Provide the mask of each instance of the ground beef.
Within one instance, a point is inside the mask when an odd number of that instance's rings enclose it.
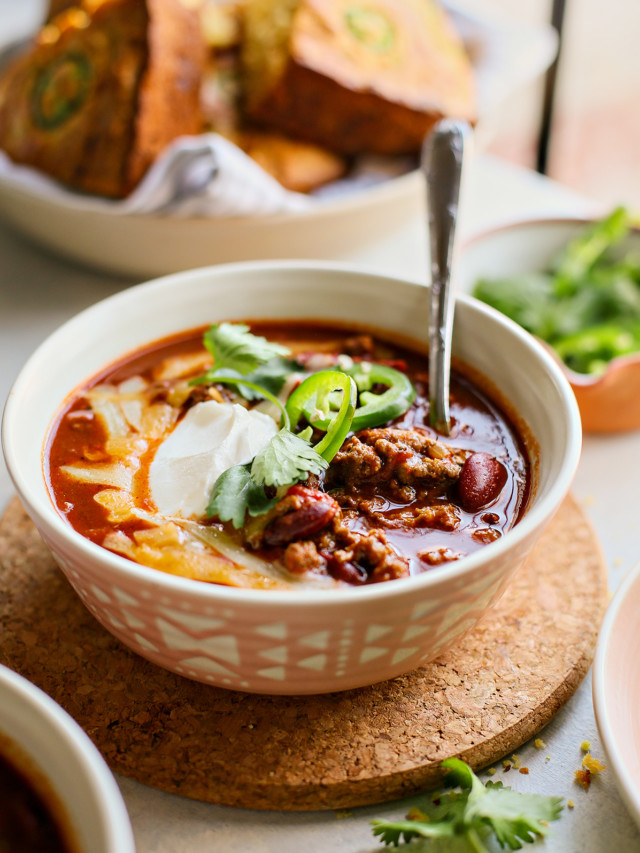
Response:
[[[465,555],[447,547],[442,547],[436,549],[426,550],[418,553],[419,559],[428,566],[434,566],[449,562],[456,561]]]
[[[332,462],[324,478],[312,478],[306,485],[294,485],[258,525],[251,523],[245,528],[245,543],[254,548],[282,548],[282,561],[291,574],[324,573],[351,584],[378,582],[410,575],[409,558],[401,557],[387,539],[386,529],[436,528],[442,530],[454,530],[459,524],[459,510],[446,500],[446,492],[457,479],[465,458],[465,452],[452,450],[430,437],[426,430],[381,428],[364,430],[349,438]]]
[[[299,541],[293,542],[286,547],[283,558],[284,564],[288,571],[293,574],[316,573],[326,573],[327,563],[326,558],[319,554],[315,542],[311,541]]]
[[[374,341],[371,335],[363,334],[347,338],[342,345],[342,352],[350,356],[365,357],[373,358],[374,352]]]
[[[456,530],[460,522],[459,512],[453,503],[438,503],[429,505],[414,504],[397,510],[376,516],[376,522],[386,528],[398,528],[405,529],[426,528],[450,531]]]
[[[334,458],[327,474],[327,486],[343,487],[347,492],[369,485],[375,485],[378,491],[389,490],[396,500],[407,502],[413,498],[416,492],[423,492],[428,489],[446,489],[458,479],[464,459],[464,452],[452,450],[431,438],[427,432],[416,428],[408,429],[379,428],[364,430],[348,439]]]
[[[383,530],[377,529],[361,532],[354,531],[350,526],[358,514],[349,510],[343,511],[329,494],[300,485],[292,487],[270,512],[260,527],[253,526],[245,542],[253,548],[283,547],[283,563],[291,574],[328,573],[337,579],[352,583],[375,582],[410,575],[409,560],[400,557],[387,540]]]
[[[356,540],[351,546],[335,550],[328,561],[328,570],[333,577],[352,583],[377,582],[409,576],[410,572],[409,562],[406,558],[400,557],[388,542],[383,530],[372,530],[364,534],[353,534]]]

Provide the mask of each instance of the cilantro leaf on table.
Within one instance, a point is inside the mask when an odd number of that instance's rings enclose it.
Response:
[[[243,376],[256,370],[261,365],[278,356],[287,356],[291,353],[285,346],[269,341],[263,337],[252,334],[248,326],[244,324],[235,324],[224,322],[220,324],[214,324],[204,333],[203,340],[205,346],[214,358],[213,372],[225,369],[236,371]]]
[[[328,467],[328,462],[313,448],[308,440],[283,427],[255,457],[251,466],[251,475],[256,484],[276,487],[293,484],[304,478],[309,474],[319,474]]]
[[[514,850],[522,849],[523,843],[531,843],[548,833],[547,824],[559,818],[563,801],[557,797],[516,792],[500,783],[488,782],[485,786],[467,764],[459,759],[451,758],[441,763],[448,772],[445,783],[459,786],[460,791],[438,794],[428,799],[420,811],[414,810],[409,819],[398,821],[377,820],[373,822],[373,832],[385,844],[398,846],[405,841],[407,851],[413,849],[433,853],[490,853],[486,843],[493,834],[501,846]],[[418,839],[423,841],[418,845],[414,842]]]
[[[237,465],[230,468],[217,479],[206,512],[208,517],[216,516],[222,521],[231,521],[236,529],[243,527],[247,511],[252,516],[260,515],[266,512],[275,505],[277,499],[268,499],[263,486],[259,485],[252,479],[250,471],[251,463],[243,465]]]

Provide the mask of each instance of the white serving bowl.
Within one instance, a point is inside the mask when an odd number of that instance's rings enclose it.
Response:
[[[355,322],[424,341],[428,324],[429,290],[421,285],[345,267],[313,262],[266,262],[215,267],[177,274],[124,291],[79,314],[46,340],[23,368],[8,399],[3,425],[3,444],[9,470],[20,495],[46,543],[84,603],[109,631],[147,659],[194,679],[248,692],[292,694],[344,690],[394,677],[435,658],[473,625],[500,593],[568,492],[580,454],[581,436],[578,411],[571,390],[555,361],[527,334],[493,310],[465,297],[458,300],[454,328],[454,354],[492,381],[526,423],[535,441],[529,447],[534,469],[534,493],[524,518],[506,536],[467,558],[418,576],[355,589],[268,592],[211,585],[166,574],[135,564],[80,537],[57,513],[49,496],[42,465],[43,448],[52,420],[69,394],[91,376],[130,351],[164,336],[224,319],[257,318],[301,318]]]
[[[0,751],[42,794],[61,824],[68,832],[72,850],[81,853],[136,853],[133,835],[125,805],[116,782],[100,754],[89,738],[67,713],[41,690],[18,674],[0,664]]]

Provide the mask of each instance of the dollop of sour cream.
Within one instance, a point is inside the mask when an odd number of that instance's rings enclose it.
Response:
[[[166,516],[180,516],[184,518],[199,518],[204,517],[214,483],[224,471],[233,466],[249,462],[270,440],[279,431],[273,418],[255,410],[248,410],[237,404],[223,404],[212,400],[196,404],[190,409],[172,432],[158,448],[149,469],[149,487],[151,498],[160,513]]]

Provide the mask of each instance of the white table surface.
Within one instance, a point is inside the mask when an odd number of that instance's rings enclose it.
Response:
[[[369,821],[374,817],[402,818],[413,800],[355,809],[347,816],[329,812],[305,813],[268,813],[219,807],[166,794],[119,777],[134,829],[139,853],[201,853],[246,851],[264,853],[326,853],[359,853],[382,848],[371,836]],[[640,835],[617,793],[612,773],[606,771],[595,780],[587,794],[573,782],[573,773],[581,764],[580,742],[590,740],[594,756],[604,759],[592,708],[589,677],[541,736],[548,746],[538,751],[529,743],[517,751],[531,771],[528,777],[511,772],[504,780],[517,789],[554,794],[573,799],[576,806],[552,826],[553,834],[539,847],[554,853],[599,853],[606,849],[619,853],[640,850]],[[14,377],[35,346],[64,320],[90,304],[132,283],[84,269],[42,251],[0,223],[0,404],[4,401]],[[613,590],[639,557],[640,547],[635,514],[621,508],[637,506],[637,465],[628,464],[640,454],[640,432],[613,437],[587,437],[573,491],[593,522],[603,548]],[[463,232],[466,236],[510,219],[557,214],[581,214],[597,209],[591,202],[533,173],[479,156],[470,171],[464,206]],[[426,275],[424,223],[417,221],[390,233],[387,240],[343,259],[422,281]],[[0,462],[0,511],[14,492],[4,465]]]
[[[172,796],[118,777],[134,828],[138,853],[299,853],[362,853],[385,849],[372,838],[369,822],[373,817],[401,818],[418,798],[353,810],[347,816],[333,812],[299,813],[268,813],[220,807]],[[604,760],[593,713],[589,676],[541,736],[547,748],[537,751],[530,742],[517,751],[530,770],[529,776],[511,773],[504,780],[519,790],[553,794],[573,799],[576,808],[565,811],[546,841],[532,848],[557,853],[629,853],[640,850],[640,834],[618,795],[612,774],[606,771],[594,781],[588,794],[573,783],[573,774],[581,762],[580,742],[590,740],[594,756]],[[14,377],[33,349],[55,328],[79,310],[133,283],[87,270],[43,252],[0,223],[0,406],[4,403]],[[587,437],[573,490],[592,521],[602,545],[613,591],[640,556],[640,540],[637,530],[637,464],[629,463],[640,455],[640,432],[613,437]],[[466,236],[511,219],[560,214],[584,214],[598,209],[593,203],[535,174],[480,156],[470,173],[464,205],[463,231]],[[388,239],[341,259],[421,281],[426,277],[426,245],[423,222],[416,221],[398,230],[391,226]],[[0,44],[29,33],[41,18],[44,0],[0,0]],[[0,459],[0,514],[14,493],[5,467]]]

